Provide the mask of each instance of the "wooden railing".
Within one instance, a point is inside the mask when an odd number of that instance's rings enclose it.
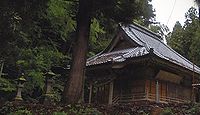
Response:
[[[115,104],[119,103],[120,99],[119,96],[115,96],[112,101],[113,104]]]
[[[145,93],[138,93],[136,94],[128,94],[114,97],[113,99],[113,103],[115,104],[118,103],[129,103],[134,101],[145,100]]]
[[[156,98],[156,94],[147,93],[149,94],[146,95],[146,99],[149,100],[155,100]]]
[[[178,103],[183,103],[190,102],[190,101],[186,99],[182,99],[177,97],[170,97],[164,96],[160,96],[160,100],[161,102],[165,102]]]
[[[156,94],[146,93],[138,93],[134,94],[128,94],[119,96],[115,96],[113,99],[113,104],[120,103],[130,103],[135,101],[146,100],[155,101],[156,99]],[[160,96],[159,99],[160,102],[163,103],[185,103],[190,101],[188,100],[179,98],[171,97],[164,96]]]

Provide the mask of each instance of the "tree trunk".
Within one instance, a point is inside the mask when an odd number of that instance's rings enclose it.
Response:
[[[90,15],[91,9],[91,0],[79,0],[79,8],[77,17],[77,21],[76,36],[75,43],[73,46],[72,62],[70,70],[69,78],[65,83],[65,85],[62,100],[64,104],[69,103],[71,104],[78,103],[78,102],[82,96],[83,87],[86,62],[86,54],[87,54],[90,29],[91,17],[91,13]]]
[[[198,6],[199,15],[198,19],[199,17],[199,22],[200,20],[200,6]]]

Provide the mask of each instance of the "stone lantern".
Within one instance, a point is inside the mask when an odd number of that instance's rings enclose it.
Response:
[[[52,92],[50,91],[52,91],[53,77],[53,76],[57,75],[51,71],[47,71],[49,72],[45,73],[45,93],[43,99],[43,103],[46,104],[50,104],[52,102],[51,97]]]
[[[22,101],[23,100],[21,95],[23,87],[24,87],[24,83],[26,82],[26,78],[25,80],[24,75],[22,72],[22,74],[17,80],[17,85],[18,83],[17,88],[17,94],[15,98],[16,101]]]

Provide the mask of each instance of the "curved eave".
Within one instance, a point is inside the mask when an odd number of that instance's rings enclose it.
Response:
[[[104,63],[93,65],[91,65],[87,66],[87,69],[91,70],[101,68],[110,68],[114,67],[112,66],[116,64],[120,64],[124,66],[125,66],[129,64],[136,63],[140,63],[146,61],[146,62],[149,61],[151,63],[153,63],[162,67],[166,68],[170,68],[170,69],[179,73],[182,72],[180,73],[184,73],[190,75],[191,75],[192,78],[193,72],[194,72],[195,77],[200,77],[200,73],[196,72],[192,71],[192,70],[175,63],[169,60],[164,59],[160,57],[153,53],[148,53],[148,54],[136,57],[127,58],[127,59],[121,62],[115,62],[111,61]]]
[[[191,75],[192,78],[194,72],[195,76],[196,77],[200,77],[200,73],[197,72],[187,68],[188,67],[183,67],[182,65],[175,63],[169,60],[164,59],[154,54],[153,56],[152,54],[152,62],[155,63],[159,64],[161,66],[170,68],[174,70],[175,71],[183,72],[188,74]]]

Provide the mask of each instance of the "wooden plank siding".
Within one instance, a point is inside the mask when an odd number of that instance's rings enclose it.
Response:
[[[156,98],[156,82],[151,80],[149,80],[149,85],[150,83],[149,87],[150,85],[149,90],[149,99],[151,100],[155,100]]]
[[[108,103],[109,91],[109,86],[110,85],[106,84],[98,87],[96,87],[96,91],[93,91],[92,93],[93,97],[92,95],[93,99],[92,97],[92,103],[93,103],[107,104]]]
[[[189,101],[191,98],[190,94],[191,92],[191,88],[182,86],[179,84],[172,83],[163,81],[159,81],[159,98],[160,102],[176,102]],[[147,100],[150,100],[155,101],[156,99],[156,81],[154,80],[146,80],[145,85],[146,95]]]
[[[145,80],[136,80],[132,82],[130,86],[133,87],[131,89],[131,93],[134,93],[132,94],[137,93],[145,93]]]
[[[159,88],[160,92],[159,90],[160,96],[160,101],[166,101],[167,97],[167,83],[165,82],[159,82]]]
[[[112,102],[115,103],[127,103],[125,102],[132,103],[130,102],[144,100],[156,101],[156,80],[154,79],[150,79],[152,80],[126,80],[119,82],[119,81],[114,83],[113,95]],[[159,96],[159,102],[164,103],[162,102],[166,103],[170,102],[175,103],[173,102],[181,103],[189,101],[191,98],[190,92],[191,94],[191,89],[190,87],[186,87],[180,84],[170,83],[172,82],[163,81],[159,80],[161,81],[158,81],[159,87],[158,92]],[[97,100],[95,100],[99,103],[106,103],[108,102],[109,92],[109,88],[108,84],[98,88],[99,89],[97,92]]]

